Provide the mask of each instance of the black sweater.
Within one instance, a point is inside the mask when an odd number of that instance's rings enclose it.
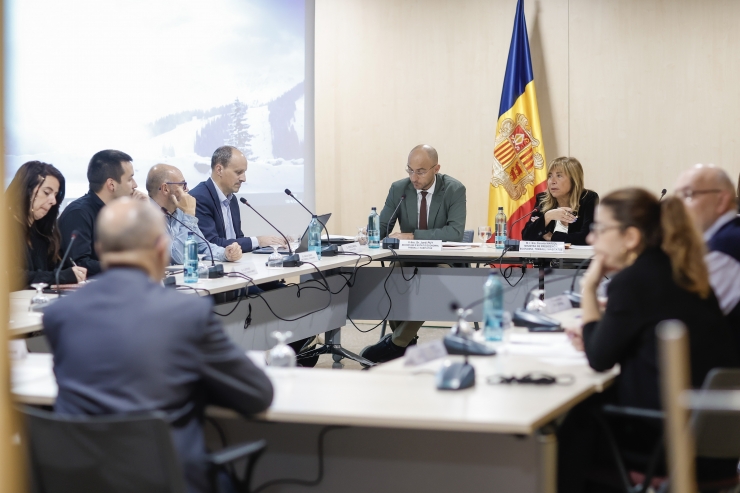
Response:
[[[25,284],[22,288],[27,289],[32,283],[46,283],[51,285],[56,283],[54,270],[57,266],[48,251],[49,246],[49,242],[37,232],[34,228],[30,228],[30,245],[26,244],[25,249],[26,256],[24,276]],[[59,280],[61,284],[72,284],[77,283],[77,279],[71,267],[61,270]]]
[[[600,321],[586,324],[583,329],[585,350],[590,366],[597,371],[608,370],[618,363],[622,369],[616,384],[618,404],[644,408],[661,409],[659,386],[656,327],[662,320],[675,319],[682,321],[689,329],[691,378],[693,387],[700,387],[707,373],[714,367],[739,367],[740,363],[730,331],[713,292],[706,300],[681,288],[673,280],[670,259],[661,249],[647,249],[636,259],[635,263],[615,275],[607,288],[608,300],[605,313]]]
[[[579,201],[578,215],[576,221],[568,225],[568,233],[557,232],[553,233],[557,221],[552,221],[547,225],[545,225],[545,213],[539,212],[533,213],[522,232],[522,239],[528,241],[542,241],[542,236],[548,232],[553,234],[551,241],[570,243],[574,245],[586,245],[586,238],[589,233],[590,225],[593,221],[595,208],[599,201],[599,195],[590,190],[584,190]],[[544,192],[537,195],[536,199],[537,207],[541,212],[542,209],[542,204],[547,194],[548,193]]]

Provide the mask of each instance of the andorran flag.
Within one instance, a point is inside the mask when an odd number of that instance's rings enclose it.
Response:
[[[523,0],[518,0],[513,32],[506,69],[493,152],[493,162],[489,193],[488,221],[493,230],[498,207],[502,207],[508,219],[508,237],[521,239],[521,232],[527,220],[518,221],[512,228],[512,224],[532,211],[535,206],[535,195],[547,189],[547,177],[545,153],[542,138],[523,4]]]

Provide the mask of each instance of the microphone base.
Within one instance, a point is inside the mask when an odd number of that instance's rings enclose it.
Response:
[[[400,244],[400,240],[396,238],[385,238],[382,242],[382,248],[385,249],[398,249]]]
[[[569,290],[568,290],[563,293],[563,294],[567,296],[570,301],[573,308],[580,308],[581,304],[581,300],[582,298],[581,294],[576,293]]]
[[[519,251],[520,240],[512,239],[507,239],[504,244],[504,248],[508,250],[509,251]]]
[[[209,267],[208,272],[208,278],[211,279],[224,277],[225,273],[224,272],[223,266],[222,264],[219,264]]]
[[[322,258],[325,257],[330,257],[337,256],[339,252],[338,246],[333,244],[325,247],[322,247],[321,254]]]
[[[557,320],[544,314],[529,311],[522,309],[516,309],[511,320],[515,326],[528,328],[532,332],[562,332],[563,330],[560,322]]]
[[[176,286],[176,280],[175,276],[165,276],[163,280],[163,286],[167,288],[175,288]]]
[[[303,263],[300,259],[299,255],[297,254],[294,254],[286,256],[283,259],[283,267],[298,267],[302,265]]]

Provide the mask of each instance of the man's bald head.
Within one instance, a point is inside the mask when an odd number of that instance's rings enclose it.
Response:
[[[149,196],[153,198],[162,185],[167,182],[178,182],[183,180],[177,178],[182,178],[182,174],[178,168],[174,166],[165,164],[157,164],[151,168],[147,176],[146,187]]]
[[[153,250],[159,239],[167,234],[163,212],[150,202],[123,197],[115,200],[102,209],[97,219],[97,239],[96,244],[99,255],[146,250]]]
[[[423,152],[428,159],[429,159],[432,166],[436,166],[438,163],[438,154],[436,150],[432,146],[426,145],[416,145],[410,152],[408,158],[408,163],[411,163],[413,157],[414,157],[420,153]]]
[[[679,175],[676,184],[676,193],[684,198],[684,202],[700,231],[707,231],[717,219],[728,212],[737,210],[736,196],[734,186],[730,178],[724,170],[714,165],[697,164]]]

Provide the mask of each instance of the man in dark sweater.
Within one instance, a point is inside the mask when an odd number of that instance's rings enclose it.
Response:
[[[740,276],[740,228],[735,191],[732,181],[724,170],[712,165],[698,164],[680,175],[676,185],[676,194],[682,198],[696,225],[703,234],[709,251],[705,258],[709,272],[711,284],[740,348]]]
[[[59,218],[59,225],[62,242],[62,253],[69,247],[72,232],[77,231],[77,237],[71,248],[69,256],[78,266],[86,268],[88,278],[101,272],[100,263],[94,247],[96,239],[95,222],[99,212],[108,203],[119,197],[130,196],[144,200],[148,199],[147,195],[136,190],[137,184],[133,177],[134,171],[131,155],[115,150],[104,150],[95,154],[88,165],[87,176],[90,188],[86,194],[68,205]]]

